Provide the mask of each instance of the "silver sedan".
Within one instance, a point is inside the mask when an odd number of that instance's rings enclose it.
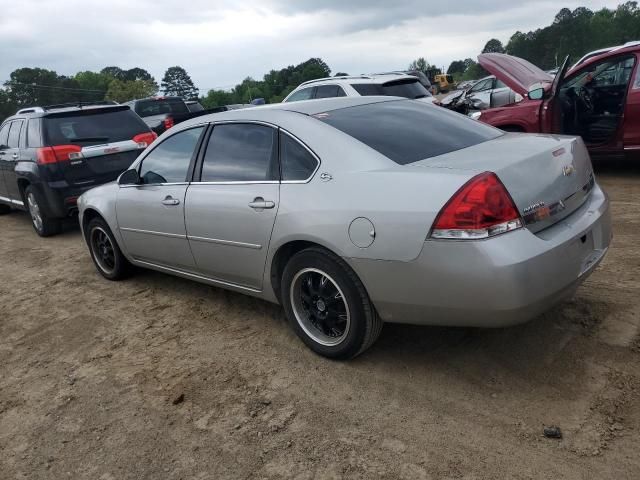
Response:
[[[130,273],[132,266],[149,268],[280,303],[296,333],[313,351],[331,358],[350,358],[366,350],[377,338],[384,322],[458,326],[495,327],[521,323],[539,315],[572,294],[605,255],[612,235],[608,199],[595,181],[589,156],[580,138],[505,133],[455,113],[417,101],[388,97],[356,97],[300,102],[225,112],[201,117],[172,128],[156,140],[116,182],[89,190],[78,201],[81,227],[97,270],[107,279],[118,280]]]

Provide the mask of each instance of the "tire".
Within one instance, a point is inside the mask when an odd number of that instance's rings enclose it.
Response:
[[[92,259],[99,273],[108,280],[116,281],[128,277],[132,272],[133,267],[122,253],[110,229],[105,221],[101,218],[94,218],[88,223],[86,231],[86,238]]]
[[[5,215],[11,213],[11,208],[9,205],[1,204],[0,205],[0,215]]]
[[[29,186],[24,190],[24,195],[29,213],[31,218],[33,228],[39,236],[44,237],[52,236],[61,232],[61,223],[60,219],[49,217],[42,208],[45,203],[39,192],[31,186]]]
[[[314,247],[300,251],[289,260],[282,275],[282,303],[289,322],[296,333],[309,348],[320,355],[333,359],[350,359],[362,353],[372,345],[380,334],[383,323],[374,308],[362,283],[348,265],[340,258],[322,248]]]

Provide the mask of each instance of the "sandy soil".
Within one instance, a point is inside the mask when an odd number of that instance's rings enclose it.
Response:
[[[0,478],[45,479],[369,478],[444,479],[537,478],[640,478],[640,171],[617,169],[602,173],[598,178],[612,197],[616,236],[608,257],[569,303],[524,326],[501,330],[450,329],[387,325],[375,347],[354,361],[339,364],[313,355],[288,329],[279,306],[146,270],[120,284],[103,280],[94,269],[77,228],[49,240],[36,237],[25,213],[0,217]],[[543,438],[543,427],[557,424],[563,431],[562,440]]]

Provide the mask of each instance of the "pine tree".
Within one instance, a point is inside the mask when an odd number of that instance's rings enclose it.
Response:
[[[179,66],[174,66],[167,69],[161,83],[162,89],[165,95],[178,96],[187,99],[197,99],[199,90],[195,86],[185,69]]]

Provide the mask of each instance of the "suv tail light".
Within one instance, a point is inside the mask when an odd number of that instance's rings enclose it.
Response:
[[[133,141],[137,143],[139,148],[143,149],[148,147],[157,137],[157,134],[154,132],[149,132],[145,133],[141,133],[133,137]]]
[[[445,205],[436,218],[430,236],[434,238],[447,239],[476,239],[487,238],[517,229],[522,227],[522,220],[513,200],[503,184],[493,172],[485,172],[476,176],[466,183]]]
[[[165,130],[167,130],[173,127],[174,125],[174,119],[170,116],[169,116],[163,121]]]
[[[83,158],[81,147],[76,145],[59,145],[51,147],[42,147],[37,149],[37,164],[49,164],[61,162]]]

